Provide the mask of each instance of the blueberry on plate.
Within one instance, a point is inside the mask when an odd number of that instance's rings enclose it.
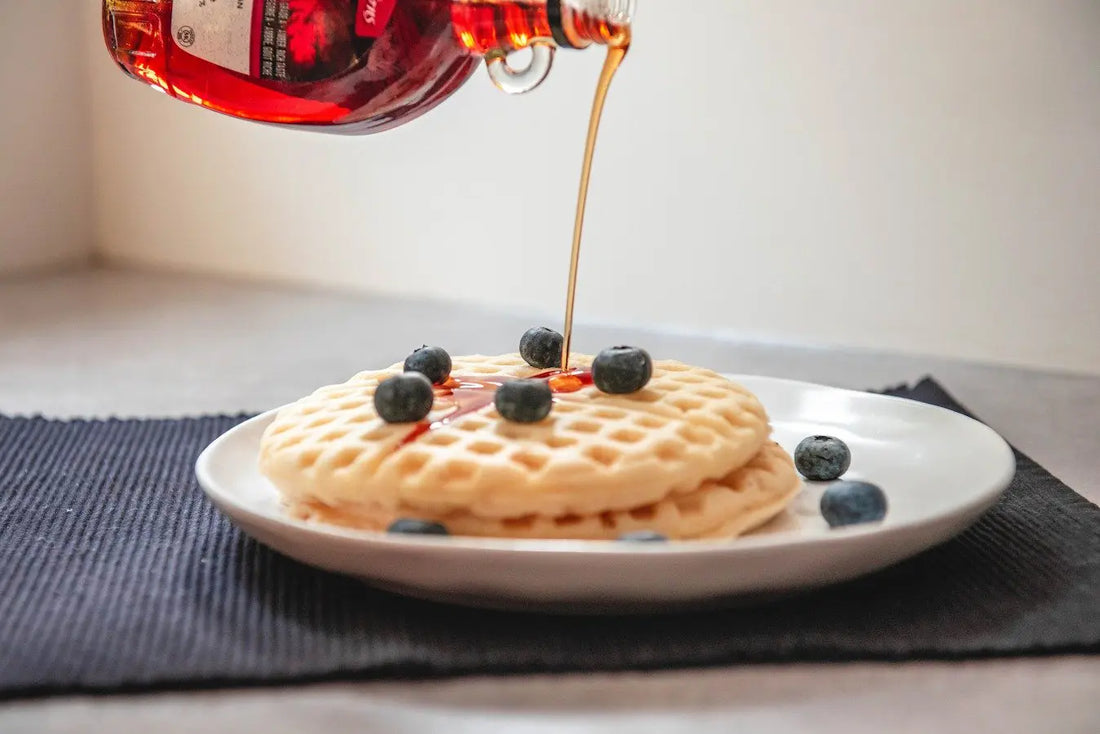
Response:
[[[634,543],[657,543],[666,542],[669,540],[667,536],[653,531],[636,531],[621,535],[618,539],[619,542]]]
[[[449,533],[445,525],[441,523],[409,518],[401,518],[392,523],[388,528],[387,532],[393,534],[416,535],[447,536]]]
[[[393,376],[379,384],[374,395],[374,405],[380,417],[388,423],[411,423],[423,420],[431,411],[434,400],[434,392],[431,382],[420,372],[409,372],[404,374]]]
[[[503,384],[497,389],[494,399],[496,409],[505,420],[520,423],[536,423],[545,419],[552,411],[553,395],[550,385],[540,380],[514,380]]]
[[[404,372],[417,372],[426,376],[433,384],[440,385],[447,381],[452,369],[452,361],[450,356],[443,348],[424,345],[408,356],[404,363]]]
[[[561,334],[551,329],[544,327],[537,327],[529,330],[521,337],[520,348],[520,353],[523,359],[531,366],[543,369],[560,368],[564,340]]]
[[[795,467],[806,478],[813,481],[832,481],[838,479],[849,469],[851,462],[851,454],[847,445],[841,440],[835,437],[818,435],[806,438],[799,443],[794,454]]]
[[[649,354],[643,349],[625,346],[621,346],[603,350],[594,360],[592,366],[593,382],[600,391],[610,394],[631,394],[639,391],[647,385],[653,374],[653,361]]]
[[[887,498],[882,489],[871,483],[859,481],[841,481],[830,486],[822,496],[820,507],[823,516],[831,527],[837,527],[882,521],[887,512]]]

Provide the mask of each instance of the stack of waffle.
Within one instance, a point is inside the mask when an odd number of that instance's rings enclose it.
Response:
[[[289,512],[299,518],[370,530],[383,530],[400,517],[443,523],[453,535],[513,538],[609,540],[638,531],[653,531],[674,540],[737,537],[780,514],[802,486],[789,455],[769,438],[771,431],[764,408],[752,393],[714,372],[672,361],[656,362],[653,378],[643,391],[629,395],[607,395],[591,385],[556,395],[551,417],[533,425],[504,421],[490,403],[480,410],[446,422],[456,408],[446,390],[438,393],[429,422],[437,422],[435,430],[419,431],[411,424],[387,424],[376,413],[372,397],[379,383],[401,371],[401,366],[361,373],[342,385],[326,387],[280,411],[263,436],[260,468],[280,492]],[[538,373],[517,355],[455,357],[452,372],[456,379],[523,378]],[[579,354],[572,363],[581,368],[591,359]]]

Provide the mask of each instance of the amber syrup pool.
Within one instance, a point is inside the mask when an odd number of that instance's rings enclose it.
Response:
[[[434,388],[436,398],[454,403],[452,411],[436,421],[423,421],[417,424],[399,446],[403,447],[416,441],[429,432],[441,429],[464,417],[493,405],[496,391],[501,385],[519,378],[504,376],[482,376],[474,377],[454,375],[445,383]],[[590,370],[577,369],[568,371],[554,370],[538,374],[528,378],[547,382],[555,395],[574,393],[594,383]]]

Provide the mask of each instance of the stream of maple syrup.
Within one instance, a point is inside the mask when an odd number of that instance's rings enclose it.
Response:
[[[630,27],[625,26],[608,42],[608,53],[600,77],[590,117],[575,218],[567,294],[566,310],[563,335],[563,348],[561,362],[563,372],[568,371],[573,331],[574,311],[582,238],[593,159],[604,107],[610,86],[629,49],[631,41]]]
[[[630,47],[631,36],[629,27],[621,27],[608,42],[608,54],[602,69],[591,112],[584,155],[574,226],[561,359],[561,368],[537,374],[528,379],[545,380],[555,395],[572,393],[594,383],[591,372],[583,369],[571,370],[569,365],[580,254],[592,166],[602,115],[610,86]],[[479,411],[493,404],[497,388],[515,378],[505,376],[477,377],[454,375],[446,383],[435,387],[435,397],[454,402],[452,411],[436,421],[423,421],[417,424],[397,447],[404,447],[432,431],[448,426],[461,418]]]

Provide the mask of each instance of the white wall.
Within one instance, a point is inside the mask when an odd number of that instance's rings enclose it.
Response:
[[[85,260],[91,253],[90,182],[90,119],[81,15],[74,0],[0,0],[0,276]]]
[[[594,182],[579,304],[579,318],[742,333],[776,339],[884,348],[1100,372],[1100,6],[1096,0],[696,0],[640,0],[635,46],[609,103]],[[563,294],[581,144],[600,53],[564,55],[546,87],[517,100],[495,92],[481,71],[452,101],[416,123],[385,135],[353,139],[274,130],[222,118],[142,89],[116,72],[94,44],[98,239],[103,252],[120,261],[488,303],[558,315]]]

